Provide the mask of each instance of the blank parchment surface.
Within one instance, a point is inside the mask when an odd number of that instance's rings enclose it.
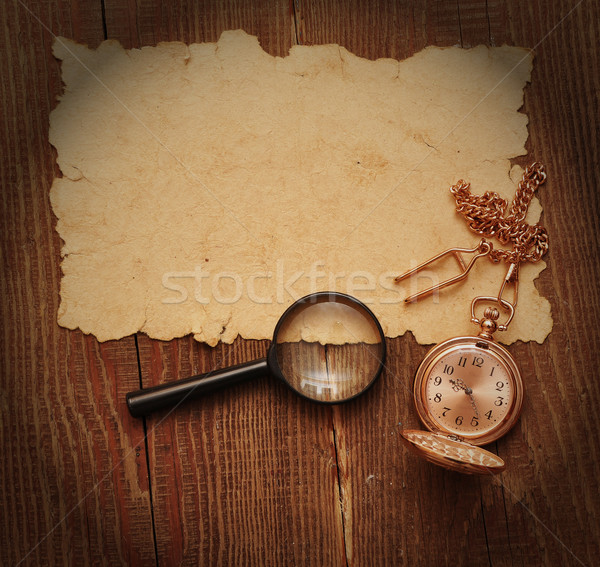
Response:
[[[238,334],[245,338],[269,338],[281,313],[294,300],[310,292],[330,289],[350,293],[370,305],[390,338],[411,330],[419,342],[428,343],[477,331],[470,321],[470,301],[476,295],[497,295],[506,267],[481,259],[466,282],[412,306],[402,303],[405,296],[456,270],[451,262],[417,280],[395,285],[393,277],[450,246],[473,246],[479,241],[455,210],[449,187],[461,178],[471,182],[474,194],[494,189],[510,201],[522,172],[509,161],[525,152],[527,117],[519,111],[533,62],[529,51],[513,47],[460,49],[429,47],[405,61],[360,59],[338,45],[295,46],[284,59],[264,53],[255,37],[236,31],[223,33],[218,43],[195,44],[169,43],[127,51],[114,41],[105,41],[96,51],[59,37],[53,51],[61,61],[65,91],[51,116],[50,141],[56,148],[62,177],[54,179],[50,197],[63,243],[60,325],[95,334],[101,340],[116,339],[140,331],[164,340],[190,333],[209,344],[232,341]],[[497,339],[509,343],[517,339],[543,341],[552,327],[549,304],[535,289],[534,280],[546,264],[522,266],[518,308],[511,328]],[[536,223],[542,211],[534,198],[528,220]]]

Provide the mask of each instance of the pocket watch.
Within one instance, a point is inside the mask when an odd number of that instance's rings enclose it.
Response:
[[[471,195],[469,184],[461,180],[449,189],[456,200],[457,212],[465,217],[471,230],[485,236],[493,236],[503,244],[512,243],[512,249],[494,249],[492,243],[483,237],[475,248],[451,248],[396,278],[399,282],[449,254],[455,258],[461,270],[459,274],[407,298],[405,302],[411,302],[464,279],[479,258],[487,257],[493,262],[505,261],[509,266],[497,297],[484,296],[476,297],[471,301],[471,320],[480,327],[478,335],[454,337],[434,346],[427,354],[417,369],[413,392],[417,413],[428,431],[404,430],[401,436],[410,449],[431,462],[456,471],[474,474],[495,474],[505,469],[505,463],[500,457],[480,447],[501,438],[516,424],[521,411],[524,393],[523,381],[515,360],[506,349],[494,341],[493,333],[505,330],[513,319],[518,296],[519,264],[525,261],[538,262],[548,249],[548,234],[539,224],[529,225],[525,220],[528,207],[535,191],[547,178],[542,164],[535,163],[525,170],[510,209],[506,215],[507,202],[496,193],[488,192],[481,196]],[[503,297],[508,286],[513,287],[513,299],[509,301]],[[481,319],[475,315],[479,304],[487,304]],[[499,324],[500,310],[507,314],[506,322]],[[464,254],[474,254],[467,265]]]
[[[482,319],[473,318],[480,326],[480,333],[476,336],[460,336],[449,339],[433,347],[426,355],[416,372],[413,392],[417,413],[429,432],[405,430],[401,433],[409,448],[434,463],[461,472],[480,474],[494,474],[503,471],[506,466],[501,458],[479,447],[492,442],[506,434],[518,420],[521,411],[524,393],[522,377],[514,358],[506,349],[494,341],[492,333],[499,328],[506,328],[506,325],[498,325],[499,310],[488,306]],[[478,297],[473,301],[472,312],[479,301],[498,301],[491,297]],[[503,299],[505,305],[514,313],[514,307]]]

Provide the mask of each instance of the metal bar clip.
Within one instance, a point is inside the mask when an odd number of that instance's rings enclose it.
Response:
[[[408,297],[404,301],[408,303],[416,301],[431,294],[435,291],[451,285],[466,278],[469,272],[477,259],[488,255],[492,249],[492,244],[482,238],[480,242],[475,248],[450,248],[426,261],[412,269],[396,277],[394,282],[399,282],[422,270],[431,264],[443,258],[448,255],[452,255],[456,260],[459,266],[462,271],[457,275],[450,278],[429,288],[418,292]],[[475,254],[467,264],[463,258],[463,254]],[[503,288],[499,294],[502,295]]]
[[[513,307],[516,307],[518,298],[519,270],[519,263],[515,262],[510,264],[500,289],[498,296],[498,303],[502,305],[504,300],[503,295],[507,286],[511,284],[513,288],[513,301],[509,302]]]

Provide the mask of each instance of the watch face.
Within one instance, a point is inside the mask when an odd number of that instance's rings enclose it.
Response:
[[[415,385],[415,396],[419,414],[429,429],[443,431],[454,434],[475,444],[483,444],[493,441],[510,429],[518,417],[522,401],[522,384],[518,370],[510,354],[497,344],[477,337],[459,337],[441,344],[430,351],[418,370]]]

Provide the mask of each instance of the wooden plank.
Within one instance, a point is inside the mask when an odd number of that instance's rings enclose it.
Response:
[[[436,38],[432,43],[465,45],[506,43],[536,47],[537,55],[533,83],[526,95],[525,112],[530,116],[531,153],[548,164],[550,179],[539,195],[546,208],[544,220],[551,234],[550,270],[543,273],[538,284],[553,305],[555,331],[543,345],[516,345],[511,348],[526,375],[528,397],[521,421],[514,431],[496,445],[508,464],[508,471],[495,480],[476,480],[437,469],[406,454],[398,439],[398,422],[411,427],[419,425],[411,404],[412,374],[426,350],[408,337],[390,342],[390,363],[382,381],[365,398],[335,410],[334,424],[343,500],[345,537],[349,564],[562,564],[567,565],[592,564],[598,551],[598,524],[586,522],[599,503],[598,494],[598,417],[593,410],[599,399],[597,381],[591,380],[598,363],[598,335],[594,321],[598,305],[597,219],[598,199],[590,180],[597,178],[597,106],[591,105],[598,88],[597,11],[586,4],[545,37],[576,3],[561,2],[528,4],[472,1],[436,3],[436,14],[419,3],[389,6],[319,1],[301,2],[302,39],[306,44],[334,42],[368,58],[408,56],[416,50],[417,38]],[[406,21],[421,8],[428,15],[420,27],[407,34]],[[585,250],[592,251],[594,261],[584,261]],[[566,161],[573,158],[570,147],[578,150],[576,163]],[[581,310],[584,303],[590,307],[583,318]],[[584,40],[574,40],[586,29]],[[382,46],[380,32],[388,38]]]
[[[335,409],[334,423],[343,499],[345,533],[349,565],[383,564],[486,564],[488,557],[484,517],[494,499],[487,486],[489,482],[446,471],[418,459],[406,451],[399,438],[401,428],[419,428],[420,424],[412,408],[412,389],[413,372],[420,358],[428,350],[407,337],[400,340],[388,341],[389,357],[383,379],[365,397]]]
[[[396,59],[405,59],[428,45],[450,46],[460,44],[460,34],[459,15],[456,2],[390,2],[386,0],[376,0],[372,2],[357,0],[344,1],[340,0],[295,0],[295,7],[299,42],[308,45],[335,43],[343,46],[355,55],[373,60],[382,57],[390,57]]]
[[[198,2],[163,2],[159,0],[104,0],[107,33],[109,38],[119,40],[125,48],[136,48],[146,45],[155,45],[162,41],[181,41],[187,43],[216,42],[224,30],[242,29],[249,34],[257,36],[263,49],[271,55],[285,56],[293,43],[293,14],[290,1],[284,0],[272,0],[265,2],[254,2],[247,0],[226,0]]]
[[[482,564],[488,560],[485,527],[483,520],[482,491],[480,484],[416,460],[404,450],[399,437],[401,427],[418,427],[418,419],[410,409],[412,405],[412,373],[427,350],[407,337],[388,342],[389,357],[383,379],[365,396],[334,411],[334,425],[343,502],[345,539],[348,565],[421,564]],[[383,57],[406,58],[433,41],[439,45],[453,45],[461,42],[459,15],[456,4],[436,3],[435,10],[424,4],[385,3],[374,8],[366,3],[303,2],[303,39],[308,44],[325,42],[339,43],[354,53],[372,59]],[[328,11],[335,11],[335,17],[330,17]],[[387,40],[380,44],[382,34]]]
[[[61,85],[58,63],[51,55],[52,35],[46,28],[82,41],[99,42],[102,28],[98,3],[46,2],[29,7],[15,1],[5,3],[0,13],[0,45],[3,82],[0,126],[2,171],[1,255],[3,264],[2,291],[2,371],[0,377],[0,479],[0,531],[3,535],[0,555],[2,565],[103,564],[151,564],[155,557],[149,513],[148,477],[141,424],[122,421],[124,392],[140,382],[134,339],[100,345],[95,339],[59,328],[56,322],[60,273],[60,241],[55,231],[48,195],[54,172],[54,156],[48,141],[48,119]]]
[[[172,412],[165,410],[147,418],[148,424],[154,512],[160,564],[213,565],[339,565],[345,563],[334,442],[331,426],[331,409],[299,398],[286,386],[272,378],[266,377],[252,383],[242,384],[181,406]],[[233,345],[221,345],[211,348],[186,338],[163,343],[139,336],[140,351],[145,385],[158,383],[265,356],[266,342],[237,340]]]
[[[597,4],[561,1],[548,4],[539,2],[524,11],[517,1],[508,4],[511,37],[514,44],[534,47],[536,56],[531,86],[526,90],[524,111],[530,116],[529,152],[547,163],[549,180],[539,193],[544,210],[543,222],[549,231],[551,247],[548,257],[549,268],[538,281],[539,288],[551,301],[555,329],[543,345],[519,345],[517,352],[528,377],[526,410],[522,416],[521,435],[504,441],[520,472],[505,481],[508,527],[513,542],[516,534],[524,540],[520,547],[512,546],[515,561],[554,563],[567,565],[594,564],[600,548],[598,522],[593,520],[599,501],[598,491],[591,487],[599,485],[600,425],[596,407],[600,398],[600,389],[594,377],[599,363],[598,350],[599,338],[595,322],[600,302],[598,286],[598,195],[594,180],[598,175],[598,107],[591,102],[597,97],[600,81],[597,47],[600,28],[600,14]],[[529,541],[537,542],[539,553],[535,551]]]
[[[330,409],[316,406],[295,396],[283,385],[271,383],[266,379],[255,384],[243,385],[178,409],[172,414],[162,412],[147,419],[154,517],[159,564],[170,565],[184,564],[339,565],[345,562]],[[189,42],[216,41],[223,30],[240,28],[258,37],[263,49],[274,55],[286,55],[293,43],[290,2],[209,2],[192,6],[185,3],[121,3],[106,1],[105,14],[108,35],[120,40],[126,47],[155,44],[160,41],[175,40]],[[140,357],[144,387],[264,355],[265,343],[237,341],[233,346],[220,345],[213,350],[186,337],[164,344],[139,335]]]

